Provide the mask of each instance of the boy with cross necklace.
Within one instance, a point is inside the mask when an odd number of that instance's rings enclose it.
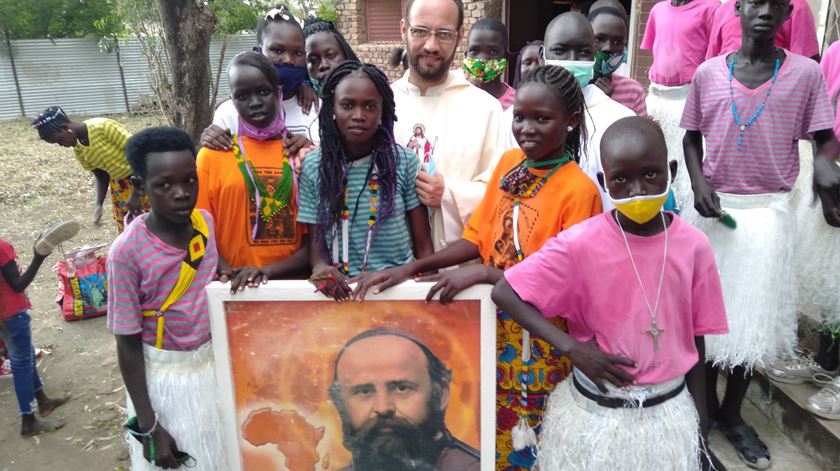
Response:
[[[568,355],[574,366],[572,375],[552,391],[543,421],[538,457],[538,469],[648,469],[695,470],[709,467],[712,459],[705,444],[708,430],[705,408],[704,336],[727,332],[722,294],[713,253],[706,237],[673,213],[662,211],[676,168],[676,161],[668,162],[665,137],[658,125],[646,117],[622,118],[607,129],[600,144],[603,170],[597,177],[616,209],[586,220],[552,238],[537,252],[507,271],[493,290],[493,301],[523,327]],[[568,335],[552,325],[548,319],[559,316],[567,320]],[[625,453],[628,446],[633,446],[633,453]]]

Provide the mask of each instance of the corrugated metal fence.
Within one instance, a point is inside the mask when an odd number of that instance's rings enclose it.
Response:
[[[95,39],[45,39],[41,40],[18,40],[10,42],[24,108],[24,117],[33,117],[49,106],[60,105],[70,114],[85,115],[120,113],[127,112],[115,53],[102,51]],[[138,40],[133,38],[120,41],[120,57],[123,68],[129,104],[133,109],[144,98],[153,95],[149,82],[149,68]],[[8,50],[5,42],[0,42],[0,121],[22,117]],[[236,53],[251,49],[257,43],[254,35],[229,36],[223,68]],[[211,85],[215,79],[223,39],[215,38],[211,41],[210,60],[212,70]],[[223,73],[220,81],[219,96],[228,95],[228,80]]]

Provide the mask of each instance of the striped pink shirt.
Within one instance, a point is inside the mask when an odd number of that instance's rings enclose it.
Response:
[[[643,86],[637,81],[631,78],[622,76],[614,73],[611,77],[612,80],[613,92],[610,98],[632,110],[638,116],[647,116],[646,103],[646,95]]]
[[[107,326],[116,335],[131,335],[142,333],[142,342],[154,346],[156,338],[156,321],[154,317],[144,318],[141,311],[159,309],[177,281],[186,251],[170,246],[149,231],[144,216],[131,223],[110,247],[107,263],[108,285],[108,303]],[[210,338],[210,325],[208,303],[204,289],[215,278],[218,256],[214,233],[214,224],[210,214],[202,210],[203,215],[208,224],[210,237],[206,246],[205,253],[191,287],[165,314],[164,350],[192,350],[207,342]]]
[[[832,110],[822,72],[818,64],[809,58],[785,51],[786,56],[763,112],[745,131],[741,152],[737,150],[739,130],[732,113],[726,56],[721,56],[708,60],[699,67],[691,85],[680,126],[687,130],[700,131],[705,139],[706,148],[703,169],[704,175],[714,190],[733,194],[758,194],[790,191],[799,173],[798,139],[812,139],[814,132],[833,128],[834,123]],[[770,80],[753,90],[746,88],[733,78],[732,88],[741,122],[747,122],[763,101],[771,84]]]

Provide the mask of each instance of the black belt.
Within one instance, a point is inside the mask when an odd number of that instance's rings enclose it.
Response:
[[[593,393],[582,386],[573,373],[572,378],[573,384],[580,394],[601,406],[614,409],[623,408],[653,407],[675,397],[682,392],[685,387],[685,382],[680,383],[676,388],[663,394],[644,401],[640,403],[631,399],[627,399],[603,396]]]

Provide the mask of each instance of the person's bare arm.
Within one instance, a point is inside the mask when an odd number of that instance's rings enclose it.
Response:
[[[35,253],[32,261],[25,271],[21,274],[18,264],[13,260],[0,267],[0,270],[5,281],[15,292],[20,293],[24,291],[32,282],[46,257]]]
[[[151,456],[148,438],[143,439],[144,458],[163,468],[174,468],[178,466],[175,455],[178,450],[175,440],[163,426],[155,415],[148,392],[145,371],[145,362],[141,334],[134,335],[116,335],[117,352],[119,367],[128,393],[134,406],[138,423],[138,427],[141,433],[152,431],[151,438],[154,442],[155,454]]]
[[[833,131],[829,129],[816,132],[814,138],[816,145],[816,150],[814,158],[814,167],[813,188],[821,202],[824,216],[827,223],[834,227],[840,227],[840,168],[836,163],[836,158],[840,153],[840,147],[834,135]]]
[[[711,187],[705,178],[702,171],[703,149],[702,145],[703,139],[702,134],[698,131],[686,130],[683,142],[684,154],[686,167],[688,171],[694,196],[696,210],[704,217],[717,218],[722,216],[722,212],[718,195]]]
[[[411,234],[414,257],[418,259],[432,255],[434,253],[428,209],[423,204],[406,213]]]
[[[103,213],[103,204],[109,188],[110,176],[108,173],[100,169],[95,169],[91,172],[95,175],[95,208],[93,220],[94,224],[100,224]]]

